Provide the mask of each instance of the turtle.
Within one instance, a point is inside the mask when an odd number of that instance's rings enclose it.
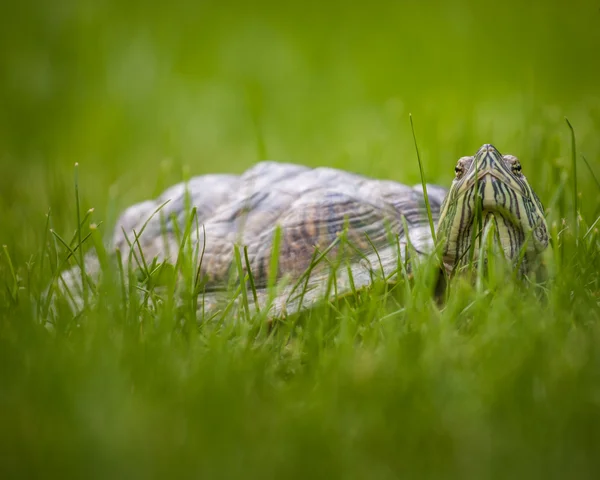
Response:
[[[224,306],[219,300],[232,286],[252,290],[247,296],[257,309],[267,309],[272,317],[301,311],[353,289],[366,288],[377,278],[391,281],[408,262],[437,252],[442,270],[451,276],[470,262],[485,261],[471,245],[482,232],[493,227],[494,237],[506,259],[525,273],[537,264],[549,241],[543,205],[523,174],[519,158],[502,154],[491,144],[483,144],[474,155],[460,158],[455,167],[455,176],[449,188],[433,184],[411,186],[327,167],[311,168],[296,164],[262,161],[240,175],[226,174],[205,174],[173,186],[154,199],[135,204],[124,210],[116,223],[108,251],[119,251],[124,264],[133,268],[177,264],[183,237],[191,248],[199,289],[199,308],[204,314]],[[82,271],[77,265],[61,274],[59,290],[81,291]],[[99,259],[91,252],[85,256],[85,274],[96,280],[101,272]],[[81,295],[70,295],[75,305],[81,308]]]

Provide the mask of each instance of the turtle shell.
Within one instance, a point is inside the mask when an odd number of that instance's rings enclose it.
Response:
[[[275,232],[279,228],[278,278],[287,277],[292,283],[310,270],[309,290],[319,292],[333,264],[342,258],[355,278],[344,278],[346,268],[336,280],[336,286],[343,291],[351,280],[357,285],[364,285],[371,280],[370,272],[380,269],[385,276],[397,267],[398,241],[404,243],[408,234],[415,250],[425,252],[431,248],[432,242],[421,185],[412,187],[388,180],[378,180],[331,168],[310,168],[299,165],[262,161],[241,175],[203,175],[172,187],[154,200],[142,202],[126,209],[117,222],[113,237],[113,246],[123,251],[133,244],[142,251],[146,260],[153,259],[175,263],[179,250],[179,233],[191,226],[190,237],[198,255],[202,251],[201,275],[208,290],[218,290],[230,284],[232,272],[237,275],[234,265],[234,248],[236,244],[247,248],[249,264],[256,288],[261,296],[268,283]],[[429,200],[435,223],[447,190],[443,187],[428,185]],[[278,300],[280,309],[290,300],[289,295],[280,294]],[[317,297],[316,293],[294,306],[298,308]],[[190,218],[191,208],[195,206],[195,216]]]

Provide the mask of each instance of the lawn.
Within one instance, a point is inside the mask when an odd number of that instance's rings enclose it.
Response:
[[[165,478],[179,476],[205,478],[597,478],[600,473],[600,66],[600,4],[590,0],[517,2],[438,1],[306,2],[123,2],[26,0],[6,7],[0,19],[0,391],[0,478]],[[409,115],[412,119],[427,182],[449,186],[457,159],[489,143],[520,158],[524,173],[545,206],[553,245],[545,254],[546,278],[485,277],[453,279],[444,302],[437,301],[427,263],[389,293],[376,284],[353,302],[339,301],[268,326],[260,317],[228,316],[201,324],[168,299],[157,308],[148,308],[140,295],[124,302],[119,289],[105,281],[96,300],[79,316],[62,307],[51,321],[42,308],[45,290],[69,254],[58,238],[72,239],[81,219],[86,252],[110,238],[116,217],[127,205],[156,196],[173,183],[208,172],[241,172],[262,159],[338,168],[413,185],[421,181]]]

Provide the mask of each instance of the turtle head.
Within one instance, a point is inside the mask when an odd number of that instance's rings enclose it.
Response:
[[[455,169],[456,176],[442,205],[438,226],[438,237],[442,246],[443,263],[448,271],[452,271],[474,259],[478,259],[479,244],[483,232],[493,222],[494,243],[499,246],[505,257],[513,262],[520,260],[521,268],[527,269],[532,260],[548,246],[547,228],[542,204],[524,176],[519,160],[511,155],[503,155],[492,145],[484,144],[475,155],[459,159]],[[473,244],[472,255],[469,253]]]

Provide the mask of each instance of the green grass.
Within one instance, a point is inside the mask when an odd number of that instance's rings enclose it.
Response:
[[[596,478],[600,467],[600,208],[600,62],[600,13],[596,2],[468,2],[373,2],[352,7],[343,2],[259,3],[136,4],[27,0],[9,7],[0,22],[0,245],[0,373],[0,478],[62,477],[343,478]],[[124,292],[116,279],[130,272],[109,269],[101,285],[89,285],[90,306],[75,318],[61,302],[51,325],[44,323],[44,292],[60,267],[80,261],[83,252],[96,249],[105,265],[103,246],[121,209],[190,176],[210,172],[240,172],[262,158],[335,167],[415,185],[422,180],[408,114],[413,120],[426,181],[449,186],[456,160],[487,142],[522,159],[523,171],[547,208],[553,247],[545,253],[546,279],[518,280],[498,266],[486,277],[454,279],[443,303],[435,300],[433,271],[427,262],[410,278],[402,271],[397,286],[386,290],[379,285],[270,327],[252,307],[197,325],[195,318],[198,284],[188,243],[177,266],[186,272],[183,285],[174,285],[172,271],[149,262]],[[241,246],[234,265],[242,270],[247,261]],[[250,303],[253,288],[238,293]],[[567,117],[578,142],[573,145]]]

